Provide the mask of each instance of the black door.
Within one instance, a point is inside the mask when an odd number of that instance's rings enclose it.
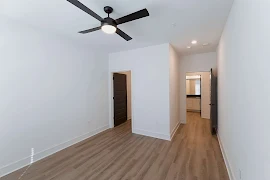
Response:
[[[210,112],[211,128],[211,132],[212,134],[216,134],[217,128],[217,78],[218,77],[214,76],[212,69],[211,68],[210,75],[211,81],[210,85],[211,85],[210,91],[211,89],[210,102]]]
[[[122,74],[114,73],[113,76],[113,80],[114,98],[113,96],[114,102],[114,126],[117,126],[123,123],[127,120],[127,90],[126,79],[126,75]]]

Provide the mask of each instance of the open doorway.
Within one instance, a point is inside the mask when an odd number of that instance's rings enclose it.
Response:
[[[196,112],[201,113],[201,75],[199,75],[191,73],[187,73],[186,78],[186,106],[187,112]]]
[[[113,121],[114,127],[118,126],[125,123],[130,124],[131,124],[131,116],[132,118],[131,109],[131,71],[126,71],[124,72],[114,72],[113,75]]]
[[[210,119],[210,105],[209,107],[210,101],[210,72],[187,72],[186,75],[186,111],[187,115],[186,118],[186,122],[189,122],[189,119],[195,116],[199,118],[196,119]]]

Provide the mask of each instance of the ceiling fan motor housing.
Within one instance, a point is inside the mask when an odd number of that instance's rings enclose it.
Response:
[[[103,19],[105,20],[101,22],[101,26],[107,25],[111,25],[112,26],[117,27],[116,21],[113,19],[109,17]]]
[[[104,11],[108,14],[112,13],[113,12],[113,8],[109,6],[105,6],[104,9]]]
[[[113,8],[109,6],[105,6],[104,9],[104,10],[108,15],[108,17],[104,18],[105,19],[101,22],[101,26],[106,25],[110,25],[116,27],[117,25],[115,20],[109,17],[109,13],[110,15],[113,11]]]

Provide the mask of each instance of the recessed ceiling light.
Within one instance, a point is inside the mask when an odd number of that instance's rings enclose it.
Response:
[[[192,48],[190,47],[192,46],[187,46],[188,49]]]
[[[194,40],[190,43],[195,44],[197,44],[197,42],[198,41]]]
[[[210,44],[208,43],[205,43],[201,45],[205,46],[208,46]]]

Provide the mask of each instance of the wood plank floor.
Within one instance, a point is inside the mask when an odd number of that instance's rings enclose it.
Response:
[[[210,121],[205,119],[201,119],[199,113],[187,113],[187,124],[179,127],[172,142],[134,134],[131,133],[131,126],[130,121],[113,129],[105,131],[97,135],[50,156],[33,164],[21,178],[21,180],[115,180],[126,179],[139,180],[229,180],[217,139],[210,134]],[[19,178],[26,168],[23,168],[0,179],[2,180],[15,180]]]

